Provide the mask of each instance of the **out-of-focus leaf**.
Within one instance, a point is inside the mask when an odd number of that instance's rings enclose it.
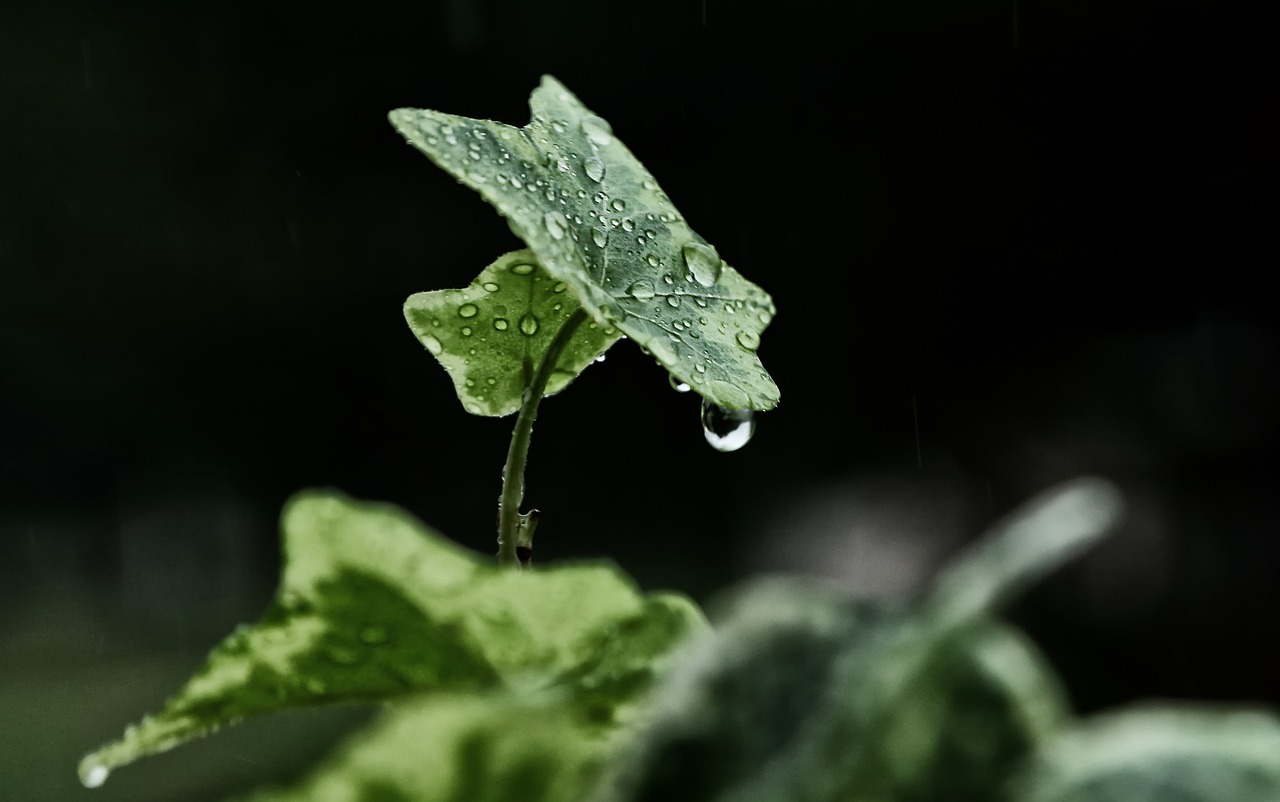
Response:
[[[618,329],[649,351],[669,372],[716,405],[729,409],[770,409],[778,403],[779,391],[756,354],[761,334],[776,312],[769,295],[724,263],[715,249],[690,228],[650,173],[618,139],[607,122],[596,115],[553,78],[545,75],[530,99],[532,118],[524,128],[421,109],[403,108],[390,112],[390,121],[407,140],[462,183],[477,191],[506,218],[512,230],[528,244],[550,276],[565,283],[600,326]]]
[[[1003,798],[1011,802],[1274,802],[1280,798],[1280,719],[1264,711],[1212,709],[1203,706],[1161,707],[1151,706],[1099,715],[1046,743],[1010,786]]]
[[[400,704],[373,726],[353,738],[303,780],[287,787],[263,790],[240,802],[575,802],[596,770],[602,745],[586,734],[566,710],[520,702],[504,696],[474,697],[440,696]]]
[[[287,504],[282,523],[286,563],[275,603],[258,626],[241,628],[213,651],[202,670],[156,714],[127,729],[125,736],[84,758],[79,769],[85,785],[100,785],[111,769],[177,745],[248,716],[291,707],[341,701],[386,699],[423,691],[557,689],[572,699],[579,693],[594,706],[597,728],[644,693],[649,677],[638,663],[673,649],[703,622],[690,603],[668,593],[645,598],[628,578],[610,564],[565,565],[534,572],[506,571],[461,550],[394,506],[355,501],[333,492],[306,492]],[[629,631],[643,634],[633,649],[607,649],[614,639]],[[615,687],[606,683],[629,678]]]
[[[638,744],[607,773],[592,802],[774,802],[778,801],[987,802],[1018,762],[1065,724],[1068,709],[1058,679],[1036,649],[1020,633],[988,617],[998,604],[1105,532],[1115,521],[1120,504],[1110,484],[1085,479],[1053,489],[1022,508],[947,571],[923,599],[908,606],[878,610],[800,580],[756,586],[739,594],[712,634],[693,643],[657,693],[653,723],[642,731]]]
[[[411,295],[403,309],[411,330],[449,373],[465,409],[477,415],[502,416],[518,411],[524,391],[552,343],[571,315],[581,309],[576,296],[542,269],[532,251],[520,250],[501,256],[465,288],[423,292]],[[578,327],[561,349],[546,389],[548,396],[563,389],[621,336],[617,329],[590,321]]]

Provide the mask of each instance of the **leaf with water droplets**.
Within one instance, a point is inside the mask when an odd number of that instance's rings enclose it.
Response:
[[[85,785],[101,784],[113,768],[173,747],[243,718],[280,709],[334,702],[383,700],[425,692],[505,692],[554,685],[570,696],[621,710],[647,690],[647,677],[637,675],[602,701],[592,676],[634,674],[625,653],[612,659],[597,647],[628,631],[649,632],[648,647],[658,653],[670,650],[703,623],[690,603],[683,627],[672,626],[667,593],[647,598],[612,564],[569,564],[532,572],[507,571],[450,543],[395,507],[352,500],[334,492],[301,493],[287,505],[282,520],[286,564],[274,605],[257,625],[239,629],[212,651],[203,668],[156,714],[127,729],[124,736],[83,759],[79,772]],[[600,717],[581,712],[583,729],[599,727]]]
[[[466,288],[415,293],[405,302],[404,313],[411,330],[449,373],[464,409],[477,415],[502,416],[517,412],[530,376],[525,372],[537,369],[556,337],[570,317],[581,308],[575,296],[542,269],[533,251],[521,250],[500,256]],[[622,336],[617,329],[590,322],[577,328],[561,349],[545,393],[558,393]]]
[[[608,123],[588,109],[553,77],[545,76],[530,98],[532,120],[522,128],[428,110],[404,108],[389,113],[391,122],[407,140],[462,183],[473,188],[506,217],[512,230],[529,245],[548,274],[567,285],[599,326],[617,328],[654,356],[668,372],[717,406],[727,409],[769,410],[778,403],[779,391],[757,356],[760,336],[776,312],[770,296],[723,261],[715,249],[689,227],[650,173],[620,141]]]

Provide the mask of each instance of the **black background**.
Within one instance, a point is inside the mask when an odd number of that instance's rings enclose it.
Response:
[[[275,516],[292,491],[318,485],[401,504],[450,537],[488,552],[510,421],[465,415],[445,375],[405,328],[399,306],[411,292],[462,285],[517,242],[493,209],[404,144],[385,119],[390,108],[413,106],[524,124],[529,91],[550,72],[608,121],[720,255],[773,295],[779,311],[759,351],[783,393],[746,449],[721,455],[701,441],[696,398],[671,392],[663,372],[626,341],[541,410],[530,461],[527,503],[543,510],[538,560],[609,556],[647,588],[676,587],[704,600],[737,579],[769,569],[829,575],[868,595],[905,592],[931,566],[1037,490],[1084,472],[1113,477],[1131,497],[1129,522],[1112,541],[1039,587],[1011,612],[1060,668],[1077,707],[1086,712],[1145,697],[1277,702],[1277,601],[1277,340],[1273,323],[1277,160],[1275,12],[1266,4],[1222,1],[735,3],[719,0],[619,4],[576,2],[98,4],[59,0],[0,7],[0,653],[16,700],[24,678],[172,654],[177,678],[238,621],[253,618],[271,596],[278,564]],[[156,703],[173,684],[141,689],[136,705],[62,732],[73,757]],[[33,783],[30,799],[77,792]]]

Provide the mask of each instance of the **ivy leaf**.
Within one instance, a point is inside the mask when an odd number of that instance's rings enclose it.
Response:
[[[1280,797],[1280,721],[1273,714],[1260,711],[1213,709],[1200,706],[1170,707],[1145,706],[1096,716],[1045,745],[1011,785],[1005,798],[1013,802],[1272,802]]]
[[[467,288],[422,292],[410,296],[403,309],[411,330],[449,373],[465,409],[475,415],[505,416],[519,410],[523,392],[564,323],[581,307],[565,283],[554,280],[539,265],[533,251],[521,250],[503,255],[485,269]],[[578,327],[563,347],[545,390],[547,395],[559,392],[621,336],[616,329],[591,322]]]
[[[761,334],[776,312],[770,296],[723,261],[714,248],[690,228],[649,172],[599,118],[550,75],[531,94],[532,119],[524,128],[421,109],[402,108],[390,112],[390,121],[407,140],[462,183],[475,189],[505,217],[513,231],[527,243],[549,275],[567,285],[599,326],[619,329],[654,356],[669,372],[721,408],[768,410],[778,403],[779,391],[756,355]]]
[[[441,696],[404,703],[349,741],[307,777],[290,787],[259,791],[241,802],[315,802],[319,800],[379,800],[383,802],[568,802],[580,798],[598,763],[601,745],[585,735],[569,714],[559,708],[521,703],[508,697]]]
[[[554,688],[571,697],[581,692],[602,659],[606,670],[626,674],[626,661],[603,659],[598,650],[621,632],[657,628],[647,642],[654,655],[674,648],[702,623],[695,610],[684,617],[684,627],[668,626],[670,594],[643,597],[633,583],[611,564],[574,564],[530,572],[507,571],[460,549],[394,506],[355,501],[332,491],[310,491],[297,495],[284,509],[282,525],[286,562],[277,598],[259,624],[238,630],[211,653],[203,668],[156,714],[127,729],[124,737],[83,758],[79,768],[84,784],[99,786],[113,768],[168,749],[249,716],[291,707],[348,701],[377,701],[425,691],[531,690]],[[624,707],[648,688],[643,679],[594,700],[598,705]]]

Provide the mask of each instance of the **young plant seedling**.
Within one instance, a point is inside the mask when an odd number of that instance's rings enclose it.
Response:
[[[548,75],[529,100],[533,117],[523,128],[420,109],[391,111],[390,121],[414,147],[492,204],[529,248],[500,256],[466,288],[417,293],[407,300],[404,312],[412,331],[450,374],[463,407],[473,415],[518,415],[504,471],[499,517],[499,562],[517,566],[520,548],[532,549],[528,528],[521,546],[523,478],[532,427],[541,398],[560,391],[622,336],[635,341],[669,372],[673,386],[691,388],[704,398],[703,421],[709,442],[720,450],[738,449],[751,436],[753,412],[775,407],[780,393],[756,354],[761,335],[776,311],[769,296],[722,260],[715,249],[691,229],[653,177],[613,133],[610,125]]]

